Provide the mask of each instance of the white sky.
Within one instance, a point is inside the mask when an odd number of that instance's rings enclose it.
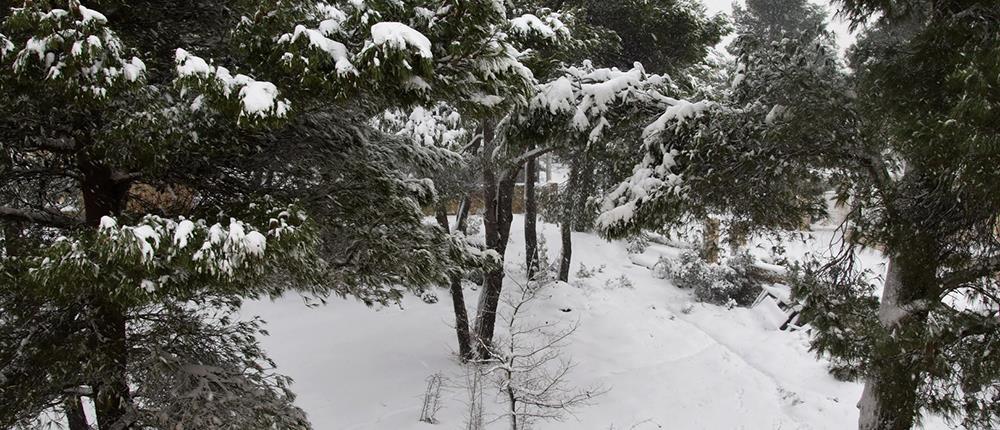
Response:
[[[837,44],[842,55],[855,40],[855,36],[849,32],[847,23],[835,15],[836,7],[830,4],[829,0],[809,0],[814,3],[826,6],[830,12],[831,17],[829,24],[829,29],[833,31],[837,37]],[[732,2],[737,1],[743,4],[742,0],[700,0],[705,6],[707,11],[710,15],[722,12],[729,14],[732,10]],[[725,38],[722,44],[727,44],[732,38]]]

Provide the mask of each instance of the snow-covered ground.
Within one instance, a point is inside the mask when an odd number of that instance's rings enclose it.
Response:
[[[562,422],[538,423],[538,429],[855,429],[861,385],[837,381],[825,371],[825,364],[808,351],[806,333],[775,331],[757,311],[741,308],[731,309],[696,303],[688,314],[681,311],[694,302],[689,293],[652,276],[649,270],[632,262],[623,242],[606,242],[591,234],[574,234],[574,262],[570,284],[554,284],[530,310],[533,321],[579,325],[563,352],[576,363],[570,382],[579,387],[603,386],[610,390]],[[354,301],[334,299],[325,307],[307,308],[299,297],[247,304],[244,312],[261,315],[269,324],[264,344],[283,372],[295,379],[296,403],[306,410],[316,429],[461,429],[467,412],[466,372],[453,355],[456,346],[450,297],[442,288],[439,303],[429,304],[410,296],[401,305],[372,309]],[[427,377],[439,372],[447,378],[437,425],[418,422]],[[524,277],[517,265],[524,260],[522,218],[516,217],[508,253],[508,278]],[[553,262],[558,253],[558,227],[543,223],[540,228],[548,243]],[[580,263],[605,269],[591,278],[573,279]],[[625,276],[633,288],[609,287],[607,282]],[[466,301],[472,316],[478,292],[466,289]],[[487,388],[486,397],[497,413],[501,399]],[[510,428],[504,418],[487,425],[489,429]],[[947,428],[937,420],[928,420],[927,428]],[[658,251],[671,252],[661,246],[648,250],[643,259]],[[823,233],[810,243],[823,245]]]

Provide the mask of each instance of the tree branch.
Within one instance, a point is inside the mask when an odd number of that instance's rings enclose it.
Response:
[[[996,255],[991,258],[982,260],[979,264],[961,270],[957,270],[943,275],[941,277],[942,290],[949,291],[959,288],[968,283],[980,278],[993,275],[1000,272],[1000,255]]]
[[[36,147],[47,151],[59,153],[71,154],[77,151],[78,147],[74,139],[62,137],[64,138],[47,138],[37,143]]]
[[[527,152],[516,158],[512,160],[512,164],[518,165],[522,165],[531,160],[540,156],[553,151],[560,148],[559,146],[548,146],[550,147],[537,148],[533,150]]]
[[[506,169],[501,176],[500,182],[511,180],[518,174],[525,163],[544,154],[560,149],[560,146],[549,146],[551,147],[537,148],[522,154],[509,162],[510,168]]]
[[[27,209],[21,209],[5,207],[0,207],[0,219],[25,222],[51,227],[66,228],[71,228],[80,226],[83,224],[81,220],[69,217],[50,211],[46,211]]]

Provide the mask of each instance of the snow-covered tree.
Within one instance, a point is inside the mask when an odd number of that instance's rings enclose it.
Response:
[[[996,113],[1000,44],[995,28],[1000,19],[1000,9],[995,2],[893,3],[844,1],[844,10],[857,24],[880,15],[849,55],[856,74],[859,103],[866,141],[871,146],[868,178],[852,193],[856,215],[852,235],[855,242],[880,245],[889,259],[878,309],[868,303],[852,306],[871,294],[863,288],[820,289],[806,298],[816,316],[830,308],[845,311],[840,322],[818,316],[822,322],[817,347],[833,356],[839,369],[866,382],[861,404],[861,429],[901,429],[914,427],[923,412],[938,413],[967,428],[994,428],[1000,425],[1000,367],[995,351],[998,340],[1000,249],[997,232],[1000,203],[996,192],[1000,179],[994,166],[1000,158]]]
[[[413,2],[384,1],[344,2],[239,1],[227,3],[100,2],[101,10],[72,0],[31,2],[4,11],[0,31],[0,112],[0,217],[3,221],[0,394],[4,398],[3,425],[33,426],[42,410],[61,410],[72,428],[86,428],[79,397],[93,398],[100,428],[160,427],[289,428],[309,426],[292,402],[285,378],[272,373],[254,338],[258,325],[241,323],[231,314],[243,299],[294,289],[310,293],[351,295],[368,302],[394,300],[406,289],[445,282],[465,267],[483,265],[491,257],[423,222],[420,205],[434,200],[432,183],[409,173],[454,158],[452,151],[390,136],[370,127],[372,113],[434,100],[515,99],[530,75],[497,29],[508,25],[502,4],[493,1]]]
[[[617,24],[601,27],[600,21],[610,17],[587,9],[596,6],[588,2],[513,2],[510,21],[515,43],[531,52],[524,61],[539,83],[527,88],[527,98],[501,112],[503,121],[484,120],[475,134],[482,137],[477,149],[483,156],[484,222],[487,246],[502,256],[506,248],[511,222],[514,181],[521,168],[541,154],[561,149],[597,143],[605,133],[610,133],[611,106],[630,105],[629,96],[636,92],[645,73],[640,65],[625,73],[615,68],[598,68],[579,60],[580,56],[598,52],[612,41],[607,39],[615,30],[626,34],[637,27]],[[639,7],[634,9],[635,17],[643,22],[687,22],[693,25],[684,27],[677,39],[701,41],[689,44],[647,44],[645,48],[677,59],[671,64],[679,68],[686,64],[689,56],[700,57],[706,47],[715,41],[722,29],[723,21],[706,19],[702,9],[693,3],[675,4],[656,4],[651,11]],[[477,336],[485,346],[491,338],[503,277],[502,269],[487,272],[476,325]],[[527,267],[532,270],[532,255],[536,254],[535,236],[532,231],[534,213],[526,227]],[[564,245],[564,252],[568,257],[570,245]],[[670,78],[655,78],[657,84]],[[573,94],[573,85],[583,90]],[[582,81],[573,83],[574,75]]]
[[[990,3],[947,4],[845,1],[845,10],[859,25],[872,17],[872,26],[851,54],[854,77],[844,74],[824,37],[807,37],[811,29],[770,37],[742,38],[732,94],[668,110],[644,132],[646,155],[631,178],[610,195],[600,223],[606,235],[621,236],[643,227],[671,222],[686,213],[724,213],[735,223],[754,227],[783,226],[822,207],[819,192],[833,185],[850,208],[846,249],[841,258],[802,272],[797,292],[805,307],[803,313],[818,330],[813,347],[831,357],[839,375],[866,380],[859,426],[864,429],[909,429],[925,411],[940,413],[972,429],[997,426],[998,367],[993,351],[997,332],[997,218],[996,173],[986,165],[997,160],[995,121],[988,120],[997,104],[989,95],[996,80],[996,32],[987,30],[997,22],[997,8]],[[854,248],[877,245],[890,260],[877,307],[871,286],[853,269]]]
[[[819,29],[793,30],[777,40],[755,33],[742,34],[735,43],[739,55],[728,88],[723,91],[708,89],[699,93],[717,98],[694,101],[682,100],[659,114],[642,130],[643,160],[633,170],[632,175],[606,197],[598,225],[608,236],[623,237],[637,233],[643,228],[656,228],[681,222],[691,216],[703,220],[711,214],[723,214],[731,228],[745,230],[798,226],[804,216],[825,210],[821,184],[832,172],[822,168],[835,166],[839,155],[856,147],[856,117],[848,107],[853,95],[826,34]]]
[[[531,84],[521,88],[523,98],[500,104],[493,103],[492,110],[481,116],[475,132],[471,152],[478,154],[484,206],[483,214],[486,246],[503,258],[509,238],[512,215],[514,184],[518,174],[525,163],[548,151],[548,149],[532,149],[530,142],[509,139],[506,132],[512,112],[526,105],[537,84],[536,77],[548,72],[576,47],[579,41],[573,37],[572,17],[541,7],[534,1],[515,2],[508,12],[508,25],[505,29],[512,35],[511,40],[519,51],[525,53],[522,64],[531,72]],[[486,271],[475,320],[474,331],[480,357],[489,356],[496,318],[496,312],[503,284],[504,271],[501,265]]]
[[[588,25],[584,28],[594,35],[584,46],[587,63],[575,60],[566,65],[608,72],[615,68],[630,70],[639,62],[644,72],[662,75],[676,87],[665,93],[677,97],[682,88],[687,92],[688,68],[702,61],[709,47],[717,42],[727,27],[723,16],[708,17],[699,3],[651,1],[631,2],[566,1],[553,3],[572,10]],[[627,176],[633,164],[636,148],[628,143],[633,132],[645,125],[642,121],[648,115],[640,115],[643,106],[650,107],[644,100],[629,100],[627,90],[624,98],[612,103],[614,112],[604,120],[613,125],[600,125],[599,137],[581,136],[576,124],[566,127],[566,121],[557,121],[546,126],[539,126],[542,145],[557,146],[560,159],[569,167],[569,180],[559,188],[559,195],[546,210],[551,218],[559,221],[562,232],[562,252],[560,276],[565,280],[568,276],[572,253],[571,231],[589,231],[599,211],[599,198]],[[557,70],[545,78],[550,83],[566,78],[573,80],[572,74]],[[547,120],[554,112],[533,108],[528,115],[541,115],[535,122]]]

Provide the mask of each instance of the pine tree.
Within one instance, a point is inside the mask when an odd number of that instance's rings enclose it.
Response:
[[[988,120],[995,110],[996,60],[997,7],[983,3],[916,4],[846,1],[846,10],[859,24],[877,12],[881,16],[852,53],[853,77],[843,73],[824,38],[809,37],[808,28],[798,36],[742,38],[732,93],[668,111],[645,130],[645,156],[631,179],[610,195],[599,223],[608,236],[623,236],[643,226],[659,226],[698,211],[724,213],[736,223],[758,228],[787,225],[820,208],[819,192],[833,185],[842,200],[850,205],[848,246],[840,258],[802,270],[795,289],[817,333],[812,347],[833,358],[833,368],[839,376],[866,380],[859,426],[864,429],[909,429],[924,412],[940,413],[970,428],[991,428],[997,425],[998,368],[993,350],[997,333],[997,212],[995,169],[986,168],[998,158],[995,121]],[[879,305],[872,295],[872,287],[852,262],[858,246],[879,246],[890,260]]]
[[[814,168],[833,166],[837,156],[854,146],[854,114],[847,108],[851,94],[843,71],[839,67],[828,35],[817,29],[790,28],[782,38],[771,38],[768,33],[743,33],[736,39],[735,48],[739,55],[726,89],[695,89],[692,94],[713,98],[694,102],[682,100],[649,122],[642,132],[644,158],[630,177],[607,196],[597,225],[606,235],[622,237],[638,233],[643,227],[660,228],[682,222],[689,218],[704,219],[713,214],[723,215],[728,221],[728,227],[748,231],[763,228],[783,227],[796,228],[804,216],[821,212],[824,206],[821,196],[824,177],[831,173]],[[753,28],[738,21],[737,28]]]
[[[688,66],[699,62],[729,29],[725,15],[707,16],[703,5],[699,2],[668,0],[622,0],[613,2],[594,0],[554,0],[549,2],[556,9],[574,9],[581,19],[592,27],[595,34],[602,36],[598,45],[591,48],[588,57],[594,64],[603,67],[629,68],[636,62],[641,63],[646,70],[652,73],[677,75]]]
[[[993,428],[1000,424],[997,395],[1000,391],[1000,366],[992,350],[997,343],[999,306],[998,281],[997,215],[1000,211],[996,191],[999,178],[994,167],[1000,156],[996,117],[998,74],[997,52],[1000,46],[995,28],[1000,21],[1000,10],[994,2],[962,2],[890,4],[845,1],[845,11],[858,23],[877,12],[882,16],[851,53],[852,66],[857,72],[857,90],[867,138],[878,154],[889,154],[893,164],[873,175],[867,187],[856,193],[861,214],[855,228],[856,241],[881,244],[889,260],[879,308],[864,307],[866,319],[848,319],[823,331],[820,344],[854,374],[866,380],[859,427],[863,429],[910,429],[924,412],[939,413],[967,428]],[[837,327],[870,334],[863,340],[844,340]],[[832,302],[818,297],[812,300],[828,305]]]
[[[702,6],[696,3],[659,1],[624,2],[569,1],[560,3],[575,10],[589,25],[594,41],[586,45],[586,55],[597,68],[618,68],[626,71],[639,62],[646,72],[669,76],[678,87],[688,90],[690,86],[687,82],[688,69],[702,61],[711,46],[717,43],[729,27],[724,16],[707,17]],[[630,132],[645,125],[632,111],[633,116],[622,115],[613,127],[608,127],[600,141],[580,139],[566,143],[564,137],[574,133],[551,133],[560,146],[559,155],[569,167],[570,180],[561,188],[559,217],[563,245],[560,278],[567,281],[572,257],[571,232],[590,231],[600,210],[599,200],[631,173],[637,148],[630,144]],[[677,97],[679,88],[668,93]],[[636,119],[630,123],[621,119]]]
[[[483,214],[486,246],[500,257],[501,264],[485,272],[483,289],[480,295],[474,327],[478,357],[489,357],[504,276],[503,260],[508,242],[513,215],[512,209],[515,181],[524,163],[552,149],[525,150],[531,144],[526,141],[509,139],[506,132],[509,122],[496,119],[502,117],[509,120],[512,111],[526,105],[537,83],[536,76],[546,73],[577,43],[570,29],[572,22],[567,23],[572,17],[544,8],[531,1],[515,3],[508,13],[507,26],[503,29],[509,32],[514,49],[527,54],[521,60],[531,76],[531,85],[522,88],[522,98],[495,105],[489,114],[482,116],[476,129],[474,151],[479,156],[478,165],[481,169],[481,176],[484,207]]]
[[[295,290],[320,295],[351,295],[370,303],[395,300],[403,291],[448,281],[453,273],[491,261],[490,256],[423,223],[420,205],[434,200],[432,183],[409,176],[418,167],[431,167],[454,157],[451,151],[385,135],[369,125],[375,112],[443,99],[469,100],[471,94],[500,94],[514,98],[530,75],[507,44],[494,43],[496,26],[506,23],[502,6],[494,2],[332,2],[238,1],[218,3],[100,2],[103,13],[72,0],[31,2],[4,11],[0,31],[0,93],[5,101],[0,129],[0,218],[4,223],[4,249],[0,257],[0,397],[17,400],[2,403],[2,425],[36,426],[42,412],[63,409],[72,425],[80,427],[80,396],[94,398],[100,428],[166,427],[305,428],[309,424],[292,402],[286,378],[275,374],[256,342],[259,324],[241,322],[232,315],[243,299]]]

